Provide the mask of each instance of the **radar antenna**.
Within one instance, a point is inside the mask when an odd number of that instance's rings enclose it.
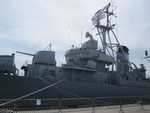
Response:
[[[114,47],[121,48],[122,51],[124,52],[124,51],[121,46],[119,41],[118,41],[117,37],[114,32],[113,30],[115,25],[116,24],[111,24],[110,19],[111,15],[112,16],[116,17],[114,13],[113,12],[113,8],[111,8],[112,10],[110,11],[111,3],[108,4],[108,5],[96,12],[94,16],[92,18],[92,22],[95,27],[96,27],[98,32],[97,35],[99,35],[102,45],[102,50],[104,53],[108,53],[109,55],[114,57],[115,59],[115,56],[114,52],[117,52],[115,48],[114,50]],[[114,43],[112,43],[112,41],[110,37],[110,31],[112,36],[113,34],[114,39],[115,37],[116,42]]]

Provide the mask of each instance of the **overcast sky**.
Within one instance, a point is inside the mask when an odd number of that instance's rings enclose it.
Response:
[[[81,43],[86,40],[84,36],[86,31],[93,33],[94,27],[92,23],[91,19],[95,12],[107,5],[111,0],[0,0],[0,55],[7,54],[9,55],[17,51],[21,51],[29,53],[35,53],[39,50],[44,50],[46,46],[50,43],[52,43],[52,50],[56,51],[56,56],[57,64],[58,66],[60,62],[64,62],[65,58],[64,55],[66,50],[68,50],[73,44],[79,47]],[[114,0],[115,4],[114,5],[118,8],[114,11],[118,17],[114,21],[116,25],[116,29],[114,30],[119,40],[122,45],[126,45],[130,50],[130,60],[134,62],[139,66],[139,64],[143,63],[147,66],[148,74],[150,77],[150,68],[149,63],[145,60],[141,60],[141,57],[144,57],[144,51],[147,50],[150,52],[150,17],[150,0]],[[16,64],[18,68],[27,60],[31,60],[32,57],[27,56],[16,53]],[[97,36],[94,38],[99,40]],[[92,35],[95,36],[95,34]]]

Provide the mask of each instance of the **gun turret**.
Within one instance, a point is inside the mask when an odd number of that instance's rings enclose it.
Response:
[[[55,56],[55,52],[53,51],[39,51],[35,54],[26,53],[24,52],[16,51],[16,53],[18,53],[26,55],[33,56],[33,58],[32,63],[35,64],[43,64],[52,65],[56,65]]]
[[[43,50],[45,51],[38,51],[37,53],[33,54],[23,52],[17,51],[15,52],[18,53],[31,56],[33,57],[32,60],[32,64],[28,64],[27,66],[22,66],[21,69],[23,69],[25,73],[25,76],[28,77],[44,77],[51,76],[55,76],[56,61],[55,60],[55,52],[53,51],[47,51]]]

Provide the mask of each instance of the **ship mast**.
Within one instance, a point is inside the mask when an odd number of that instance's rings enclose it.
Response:
[[[95,27],[96,27],[98,32],[97,35],[99,35],[102,45],[102,52],[106,54],[107,53],[111,56],[115,58],[115,56],[114,52],[116,52],[116,48],[115,50],[114,47],[121,47],[121,46],[113,30],[115,25],[116,24],[112,24],[111,26],[110,17],[110,16],[114,16],[113,11],[113,9],[110,11],[111,4],[109,2],[109,4],[102,9],[101,9],[95,13],[95,14],[92,18],[92,22]],[[116,41],[115,43],[112,43],[110,36],[110,32],[111,32]]]
[[[103,8],[96,12],[94,16],[92,18],[93,25],[95,26],[98,32],[97,34],[100,38],[102,45],[102,51],[103,53],[108,55],[114,58],[113,64],[112,66],[112,70],[114,70],[114,63],[116,67],[115,69],[120,72],[129,71],[129,67],[131,67],[131,65],[129,61],[129,55],[128,51],[129,51],[127,47],[125,46],[120,45],[120,43],[115,34],[113,30],[115,26],[115,24],[111,24],[111,18],[115,16],[116,17],[113,12],[113,5],[110,3]],[[122,62],[124,63],[119,63]]]

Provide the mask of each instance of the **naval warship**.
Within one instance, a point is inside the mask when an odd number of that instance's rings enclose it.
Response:
[[[108,97],[131,96],[137,96],[150,95],[150,79],[146,77],[146,70],[144,65],[142,63],[139,67],[135,64],[129,60],[129,50],[127,46],[121,45],[118,39],[115,34],[114,30],[115,26],[109,19],[115,16],[111,7],[110,3],[104,7],[96,12],[92,18],[92,22],[94,27],[97,33],[94,38],[93,35],[86,31],[86,35],[87,41],[85,42],[79,47],[72,46],[65,54],[65,58],[66,62],[60,66],[57,66],[55,56],[55,51],[49,50],[45,50],[39,51],[35,54],[26,53],[17,51],[17,53],[33,56],[32,63],[30,64],[24,65],[20,68],[24,71],[24,76],[19,76],[18,71],[16,67],[14,62],[15,54],[9,55],[0,55],[0,99],[15,99],[21,97],[21,98],[36,99],[46,99],[57,98],[59,99],[64,98],[99,97]],[[99,44],[95,37],[97,37],[101,43]],[[114,44],[114,39],[116,40]],[[98,46],[101,45],[101,48]]]

